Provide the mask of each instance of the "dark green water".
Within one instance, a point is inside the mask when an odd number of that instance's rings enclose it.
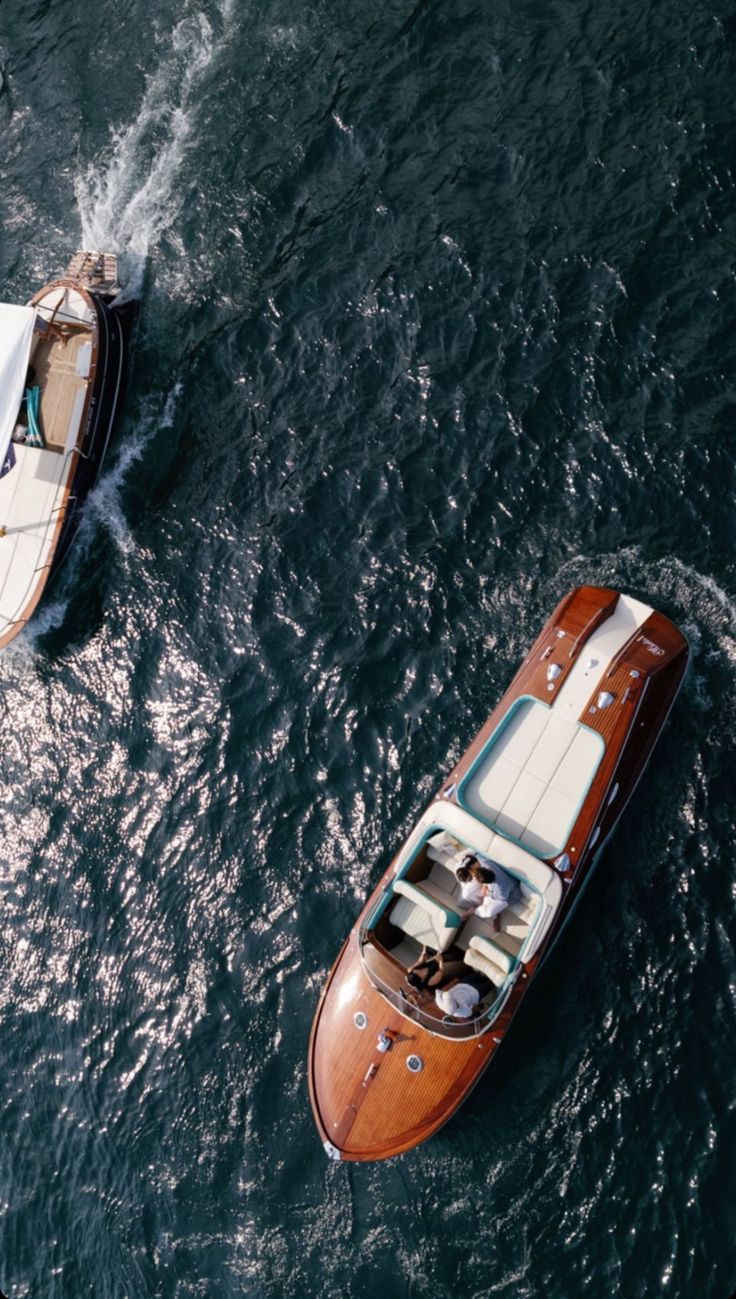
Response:
[[[121,251],[144,304],[127,412],[68,565],[29,631],[0,660],[0,1287],[13,1299],[374,1299],[691,1299],[727,1299],[736,1283],[735,870],[736,634],[733,111],[735,18],[728,4],[475,3],[171,0],[5,0],[0,9],[0,282],[4,299],[25,300],[83,240]],[[557,598],[581,580],[618,585],[670,614],[692,639],[693,667],[648,773],[498,1067],[433,1142],[385,1166],[337,1167],[327,1163],[311,1122],[305,1083],[306,1041],[320,986],[361,901],[441,778],[487,715]]]

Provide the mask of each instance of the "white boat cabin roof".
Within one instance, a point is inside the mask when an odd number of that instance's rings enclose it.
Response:
[[[34,308],[10,304],[0,303],[0,392],[2,400],[0,407],[0,467],[4,463],[23,396],[33,340],[33,335],[36,313]]]

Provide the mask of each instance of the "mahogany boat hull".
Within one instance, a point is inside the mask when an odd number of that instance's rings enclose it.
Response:
[[[686,672],[689,648],[683,635],[666,617],[608,588],[582,587],[567,596],[548,620],[505,695],[446,779],[410,837],[389,866],[360,914],[329,976],[316,1013],[309,1042],[308,1083],[315,1123],[326,1151],[334,1159],[368,1161],[398,1155],[428,1139],[456,1112],[498,1051],[530,985],[562,931],[655,746]],[[555,843],[533,830],[533,817],[518,837],[500,828],[513,823],[495,808],[483,822],[495,845],[491,856],[513,864],[534,854],[537,874],[549,879],[543,937],[523,942],[515,968],[494,1006],[472,1031],[412,1007],[401,993],[401,962],[373,936],[373,918],[391,904],[410,855],[407,845],[430,842],[438,827],[462,835],[484,811],[472,783],[520,709],[526,709],[536,724],[554,715],[555,726],[568,727],[593,753],[590,782],[564,823],[564,841]],[[518,786],[533,778],[524,770],[510,799],[521,797]],[[552,807],[552,825],[560,827],[559,807]],[[552,790],[551,803],[564,803],[564,795]]]

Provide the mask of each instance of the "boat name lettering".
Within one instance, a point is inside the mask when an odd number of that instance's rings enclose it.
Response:
[[[641,635],[637,638],[649,651],[649,652],[656,656],[662,656],[666,653],[665,649],[655,643],[645,636]]]

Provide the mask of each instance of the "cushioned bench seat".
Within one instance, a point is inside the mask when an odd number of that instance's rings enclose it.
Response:
[[[497,987],[501,987],[505,981],[509,972],[503,965],[492,959],[486,953],[473,948],[469,948],[464,958],[465,964],[487,977]]]
[[[445,951],[452,943],[461,925],[461,918],[452,908],[452,898],[435,885],[431,885],[429,881],[423,881],[421,887],[403,879],[397,879],[394,883],[394,892],[399,896],[390,913],[390,921],[412,939],[437,951]],[[427,891],[428,886],[433,890]]]
[[[601,760],[605,746],[600,734],[543,701],[523,696],[512,704],[506,716],[460,783],[458,793],[459,803],[487,826],[516,841],[539,858],[550,858],[562,850]]]
[[[504,931],[494,932],[491,923],[476,916],[471,916],[465,923],[456,941],[458,946],[463,950],[465,963],[487,976],[498,986],[503,983],[516,964],[521,942]]]
[[[474,954],[464,959],[500,984],[515,962],[540,905],[539,894],[520,879],[522,897],[505,909],[499,916],[499,931],[488,921],[472,916],[463,924],[460,913],[465,908],[460,899],[460,887],[454,868],[469,849],[446,830],[432,835],[427,844],[429,875],[416,883],[400,878],[394,881],[394,892],[398,897],[389,913],[390,921],[409,938],[434,950],[445,951],[456,939],[463,952]],[[485,939],[491,946],[471,942],[473,938]]]
[[[427,880],[421,881],[421,887],[427,889],[447,905],[464,909],[460,896],[460,886],[451,864],[463,858],[466,850],[462,847],[458,850],[452,846],[459,842],[444,831],[428,840],[428,853],[433,863]],[[527,934],[536,915],[540,902],[538,893],[520,879],[522,897],[504,910],[499,916],[500,930],[517,941],[516,947],[517,951]],[[435,840],[442,840],[436,855],[432,850],[435,846]],[[492,928],[488,928],[488,936],[492,936]],[[431,886],[437,886],[438,892]]]
[[[529,897],[523,895],[524,887],[522,883],[522,898],[505,909],[499,916],[500,930],[521,942],[526,937],[537,910],[538,903],[536,895]]]

